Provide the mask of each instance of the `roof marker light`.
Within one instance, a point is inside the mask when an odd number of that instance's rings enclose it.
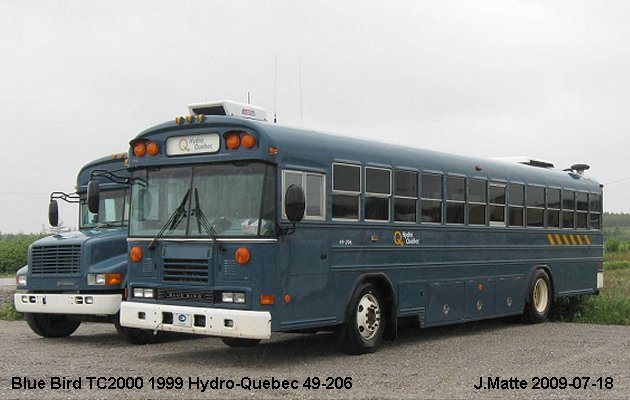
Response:
[[[177,125],[181,125],[183,122],[183,117],[181,116],[177,116],[175,119],[175,121]]]
[[[136,157],[143,157],[146,153],[146,144],[143,142],[139,142],[134,145],[133,152]]]
[[[158,154],[159,152],[159,147],[157,143],[153,142],[149,142],[146,147],[146,148],[147,153],[151,156],[154,156]]]
[[[198,114],[196,117],[198,122],[200,123],[204,121],[205,119],[205,115],[201,114]]]
[[[249,149],[253,148],[256,144],[256,139],[253,135],[246,133],[241,138],[242,146],[248,149]]]
[[[187,115],[186,118],[186,120],[189,124],[193,122],[194,118],[193,120],[194,117],[191,115]]]

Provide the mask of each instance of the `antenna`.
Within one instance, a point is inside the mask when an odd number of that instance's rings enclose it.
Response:
[[[275,54],[274,57],[274,119],[273,123],[277,123],[277,54]]]
[[[303,105],[302,98],[303,100],[302,89],[302,71],[301,54],[299,57],[299,84],[300,104],[300,118],[301,124],[303,127]]]

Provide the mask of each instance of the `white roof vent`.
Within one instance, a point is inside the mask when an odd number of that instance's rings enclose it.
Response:
[[[267,121],[266,112],[263,108],[249,104],[244,104],[226,100],[212,102],[191,104],[188,106],[190,114],[197,115],[221,115],[238,117],[262,121]]]
[[[515,162],[522,164],[543,168],[554,168],[554,164],[552,162],[536,159],[529,157],[520,156],[516,157],[505,157],[493,158],[496,160]]]

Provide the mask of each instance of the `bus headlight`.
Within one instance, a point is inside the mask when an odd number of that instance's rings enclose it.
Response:
[[[87,279],[88,285],[104,285],[108,286],[119,285],[122,283],[122,275],[119,273],[109,273],[105,274],[88,274]]]
[[[25,275],[17,275],[16,280],[16,285],[19,286],[26,286],[27,284],[27,276]]]
[[[133,291],[133,297],[136,298],[154,298],[154,289],[150,288],[134,288]]]
[[[225,303],[245,304],[245,293],[241,292],[222,292],[221,296],[221,300],[224,304]]]

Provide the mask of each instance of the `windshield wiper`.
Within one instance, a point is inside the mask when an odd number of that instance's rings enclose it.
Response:
[[[191,212],[191,215],[193,215],[197,218],[198,231],[201,235],[201,230],[202,226],[211,237],[214,243],[219,245],[219,250],[223,250],[222,246],[217,239],[218,235],[215,229],[209,222],[207,218],[201,209],[199,203],[199,199],[198,190],[197,188],[194,189],[195,207]]]
[[[169,229],[169,232],[173,231],[179,224],[183,218],[185,213],[185,210],[188,199],[190,192],[189,188],[182,201],[178,207],[174,211],[161,229],[151,242],[148,247],[149,250],[153,250],[157,243],[158,239],[162,237],[167,228]]]

